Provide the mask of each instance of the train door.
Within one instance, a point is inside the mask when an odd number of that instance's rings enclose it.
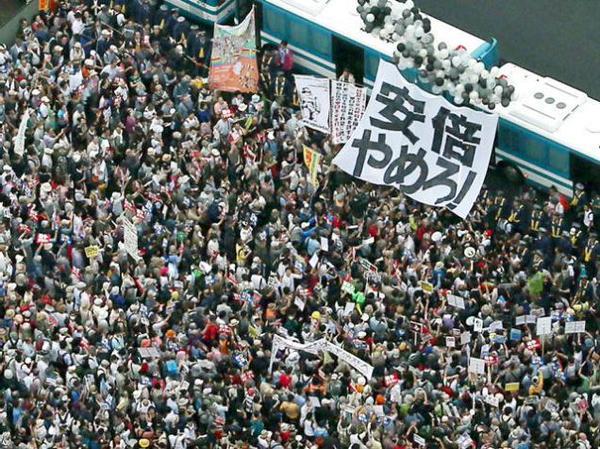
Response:
[[[355,80],[358,84],[362,84],[363,82],[365,68],[364,63],[365,58],[364,49],[344,39],[334,36],[333,37],[332,43],[333,61],[336,66],[336,76],[338,77],[343,73],[344,68],[348,68],[355,78]]]
[[[588,191],[600,191],[600,178],[598,175],[598,167],[594,163],[587,159],[579,156],[571,152],[571,178],[574,183],[580,182],[585,186]]]

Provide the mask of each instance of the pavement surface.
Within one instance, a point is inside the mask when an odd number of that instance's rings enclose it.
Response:
[[[415,0],[416,5],[425,12],[437,18],[467,31],[483,39],[494,37],[499,40],[501,57],[542,75],[551,77],[584,91],[596,99],[600,99],[600,2],[594,0]]]

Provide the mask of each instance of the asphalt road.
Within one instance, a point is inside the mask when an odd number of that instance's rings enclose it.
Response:
[[[594,0],[415,0],[416,4],[425,12],[437,18],[467,31],[483,39],[494,37],[499,40],[501,57],[542,75],[552,77],[583,91],[592,97],[600,100],[600,1]]]

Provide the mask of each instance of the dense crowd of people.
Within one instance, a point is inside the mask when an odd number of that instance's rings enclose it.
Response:
[[[398,449],[424,447],[431,449],[590,449],[600,447],[600,291],[598,287],[600,199],[577,184],[574,198],[523,188],[511,193],[485,187],[469,219],[462,222],[448,211],[417,204],[396,191],[359,183],[329,164],[337,149],[326,136],[303,128],[289,74],[291,53],[286,47],[265,52],[261,69],[262,92],[251,95],[216,93],[205,84],[211,44],[206,32],[168,8],[142,0],[70,1],[23,24],[14,44],[0,47],[0,394],[0,448],[83,448]],[[304,344],[325,338],[374,367],[370,379],[337,356],[285,349],[271,355],[274,334]],[[303,161],[303,144],[324,155],[315,186]],[[136,224],[139,253],[133,258],[124,244],[125,221]],[[552,317],[552,335],[537,336],[538,317]],[[20,149],[17,134],[25,111],[29,111],[24,149]],[[471,371],[470,358],[485,360],[483,374]],[[568,322],[586,323],[575,333],[566,333]]]

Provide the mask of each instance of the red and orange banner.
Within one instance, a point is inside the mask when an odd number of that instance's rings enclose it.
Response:
[[[242,23],[236,26],[226,26],[215,24],[213,44],[209,75],[209,85],[211,89],[232,92],[257,92],[258,88],[259,76],[256,54],[255,19],[254,8]]]

